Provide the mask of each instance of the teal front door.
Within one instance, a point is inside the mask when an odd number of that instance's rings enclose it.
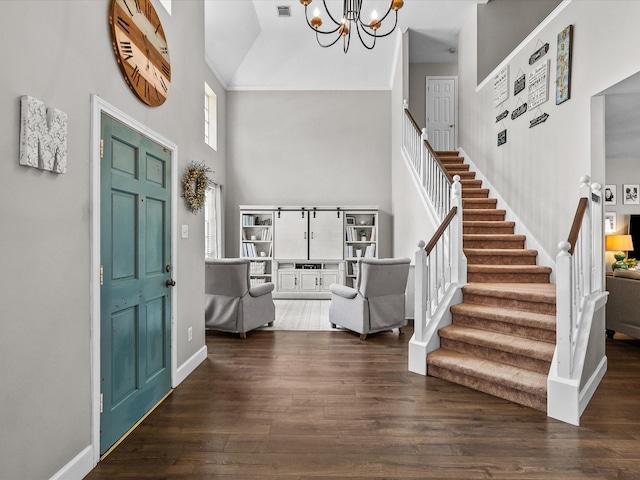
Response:
[[[100,422],[100,452],[104,453],[159,401],[171,389],[171,217],[171,152],[103,113],[101,120],[101,130],[103,145],[101,163],[101,333],[101,380],[102,408]]]

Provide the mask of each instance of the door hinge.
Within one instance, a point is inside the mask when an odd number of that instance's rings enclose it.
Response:
[[[101,393],[100,396],[100,413],[103,413],[103,393]]]
[[[104,280],[104,272],[103,265],[100,265],[100,284],[102,287]]]
[[[101,137],[100,142],[100,157],[102,160],[104,153],[104,141]]]

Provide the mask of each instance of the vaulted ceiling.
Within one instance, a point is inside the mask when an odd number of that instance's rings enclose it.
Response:
[[[378,40],[374,50],[366,50],[355,36],[352,40],[349,50],[345,55],[340,42],[329,48],[321,48],[316,42],[314,33],[307,25],[304,15],[304,8],[298,0],[205,0],[205,53],[207,62],[214,70],[228,90],[256,89],[285,90],[346,90],[389,89],[396,60],[396,49],[398,38],[395,34]],[[404,7],[399,11],[398,30],[409,31],[410,63],[457,63],[457,44],[459,31],[474,6],[489,0],[405,0]],[[373,9],[381,13],[387,10],[390,0],[363,0],[363,11],[368,16]],[[342,0],[325,0],[334,17],[341,17]],[[278,6],[290,6],[291,17],[278,17]],[[323,12],[322,0],[316,0],[310,6],[310,13],[317,7]]]

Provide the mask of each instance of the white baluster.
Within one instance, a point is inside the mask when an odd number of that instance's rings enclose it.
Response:
[[[414,333],[416,338],[419,342],[423,342],[424,338],[426,321],[427,299],[427,271],[425,246],[425,242],[421,240],[418,244],[418,249],[415,255],[415,278]]]
[[[572,267],[572,260],[569,250],[571,246],[569,242],[563,241],[558,244],[559,252],[556,258],[557,281],[556,286],[557,301],[556,310],[557,323],[556,328],[557,361],[558,363],[558,376],[565,378],[570,378],[571,372],[571,335],[572,331],[571,318],[572,289],[571,285]]]

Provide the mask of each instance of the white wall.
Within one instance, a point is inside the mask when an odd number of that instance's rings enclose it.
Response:
[[[224,184],[224,158],[204,145],[202,130],[204,67],[203,1],[175,2],[170,17],[159,3],[155,5],[164,23],[172,61],[172,84],[168,101],[159,108],[149,108],[134,97],[122,78],[114,56],[109,30],[107,2],[79,2],[75,0],[39,1],[3,0],[0,21],[0,40],[13,48],[2,48],[0,78],[0,119],[1,187],[0,192],[0,263],[6,273],[0,277],[0,399],[0,477],[15,480],[48,479],[57,473],[91,443],[91,330],[90,273],[91,238],[90,225],[91,94],[97,94],[107,102],[179,146],[180,174],[191,160],[205,160],[216,172],[213,177]],[[190,226],[190,239],[178,240],[176,265],[179,282],[177,292],[178,365],[204,346],[202,291],[204,287],[202,215],[191,215],[179,198],[178,223]],[[18,165],[20,96],[28,94],[68,114],[68,174],[58,175]],[[194,326],[194,341],[187,343],[185,329]],[[218,98],[224,100],[224,91],[218,91]]]
[[[496,124],[495,116],[506,108],[511,112],[516,106],[518,97],[526,97],[524,92],[514,99],[512,94],[500,109],[493,106],[493,86],[491,81],[476,90],[477,31],[475,14],[470,16],[459,36],[459,65],[460,145],[552,257],[556,255],[558,242],[566,240],[577,204],[577,190],[580,175],[592,174],[592,181],[604,184],[604,159],[592,162],[591,139],[591,97],[621,80],[640,70],[640,49],[619,47],[638,43],[635,33],[640,15],[640,2],[592,0],[573,0],[540,32],[509,61],[511,86],[519,70],[528,73],[532,68],[528,63],[529,56],[537,49],[538,40],[550,43],[550,51],[539,62],[551,59],[551,77],[550,100],[541,105],[541,111],[551,115],[545,123],[530,129],[529,124],[537,109],[514,120],[507,118],[503,122],[508,131],[508,142],[500,147],[496,147],[496,134],[503,124]],[[571,99],[556,107],[554,87],[557,34],[569,24],[574,24]]]
[[[388,257],[391,253],[391,192],[390,91],[260,91],[256,92],[228,92],[228,98],[228,145],[226,228],[227,256],[238,256],[239,205],[296,205],[303,206],[378,205],[380,209],[379,257]]]

